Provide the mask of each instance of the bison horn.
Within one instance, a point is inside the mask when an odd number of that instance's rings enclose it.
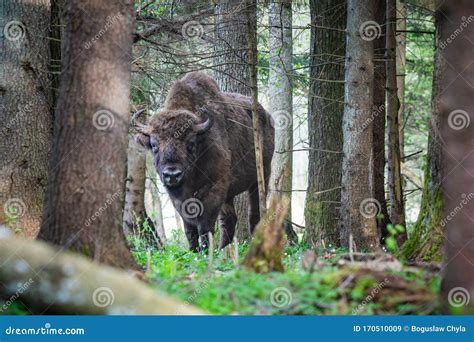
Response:
[[[138,122],[139,116],[146,111],[144,110],[146,109],[141,109],[133,114],[131,120],[131,126],[135,128],[137,131],[146,135],[150,135],[151,131],[151,126],[142,124]]]
[[[213,112],[208,109],[209,108],[202,106],[199,110],[199,111],[207,116],[207,119],[202,123],[194,125],[193,130],[198,134],[202,134],[206,132],[213,126],[214,122],[214,116]]]

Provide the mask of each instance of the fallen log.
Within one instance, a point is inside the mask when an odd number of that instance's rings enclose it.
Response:
[[[8,304],[19,298],[34,313],[57,314],[112,315],[118,314],[129,315],[200,315],[204,313],[197,309],[150,288],[129,273],[96,263],[80,255],[69,252],[64,252],[43,242],[37,241],[28,241],[9,236],[5,229],[0,228],[0,296],[7,299],[6,303],[0,307],[0,312],[6,311]]]

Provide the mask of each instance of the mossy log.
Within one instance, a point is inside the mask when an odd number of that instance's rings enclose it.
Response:
[[[43,242],[37,241],[28,241],[8,236],[4,229],[0,229],[0,296],[7,299],[7,304],[15,299],[19,299],[28,306],[29,310],[34,313],[64,314],[111,315],[117,314],[134,315],[198,315],[204,313],[197,309],[156,291],[150,288],[129,273],[93,262],[82,256],[68,252],[63,252]]]
[[[255,232],[248,251],[243,260],[243,265],[249,270],[259,273],[265,273],[274,271],[279,272],[284,272],[284,267],[282,261],[283,252],[286,240],[283,225],[288,209],[288,198],[284,197],[274,196],[271,203],[270,207],[265,214],[256,227]]]

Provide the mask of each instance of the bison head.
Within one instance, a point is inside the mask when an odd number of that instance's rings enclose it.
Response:
[[[202,143],[206,134],[214,124],[214,117],[212,112],[206,108],[201,108],[200,111],[206,119],[203,122],[198,115],[187,110],[180,110],[166,111],[155,114],[147,125],[141,124],[137,122],[137,117],[142,111],[135,113],[132,119],[132,124],[138,132],[135,139],[138,143],[146,148],[151,150],[153,158],[153,162],[157,172],[162,182],[169,190],[179,188],[185,181],[194,169],[193,165],[195,161],[202,153],[204,148]]]

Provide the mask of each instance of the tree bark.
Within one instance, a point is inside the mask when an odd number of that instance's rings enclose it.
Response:
[[[342,120],[344,109],[344,68],[346,15],[346,0],[341,0],[310,0],[311,24],[310,77],[308,112],[309,154],[308,185],[305,207],[305,231],[303,239],[310,246],[315,247],[323,243],[327,246],[339,246],[339,213],[341,197],[342,153],[341,147],[343,143]]]
[[[39,237],[68,249],[80,252],[97,261],[120,267],[133,267],[134,263],[125,242],[122,226],[122,215],[126,166],[127,135],[129,116],[130,73],[133,20],[133,6],[131,2],[123,0],[107,4],[98,0],[86,1],[70,0],[66,5],[63,71],[61,79],[60,92],[56,112],[56,122],[43,220]]]
[[[271,100],[269,103],[269,111],[273,116],[275,123],[275,153],[272,160],[272,169],[268,192],[277,194],[288,199],[289,206],[288,213],[285,224],[287,229],[291,229],[291,207],[292,187],[293,123],[292,72],[292,10],[291,1],[287,0],[272,0],[269,5],[269,22],[270,30],[269,35],[270,65],[269,70],[268,89]],[[290,234],[289,238],[297,235]]]
[[[343,122],[343,153],[341,207],[341,244],[347,247],[354,241],[356,249],[373,251],[379,249],[379,238],[375,219],[378,209],[375,203],[372,180],[373,165],[372,106],[373,108],[374,70],[373,60],[374,56],[373,38],[367,24],[374,21],[375,0],[349,0],[347,16],[346,63],[345,84],[345,104]]]
[[[53,98],[51,88],[51,77],[49,71],[51,53],[49,44],[51,7],[49,0],[39,0],[34,2],[16,1],[7,1],[2,4],[3,19],[0,59],[0,119],[2,126],[0,134],[0,220],[21,236],[34,239],[38,233],[42,215],[44,194],[48,173],[48,158],[52,136],[52,118]]]
[[[29,310],[43,314],[127,315],[201,315],[203,312],[187,304],[178,301],[149,287],[128,273],[103,265],[96,264],[79,255],[71,253],[63,253],[47,244],[36,241],[24,241],[3,236],[0,240],[0,278],[1,282],[0,295],[7,297],[20,295],[21,301],[28,305]]]
[[[474,34],[474,27],[466,22],[466,15],[474,13],[474,3],[468,0],[442,3],[437,14],[441,30],[440,40],[448,44],[441,54],[447,65],[441,84],[442,92],[439,99],[440,107],[440,125],[444,151],[443,156],[443,164],[449,175],[442,179],[443,196],[445,203],[443,213],[446,223],[446,252],[444,260],[444,272],[441,287],[441,293],[446,303],[453,313],[469,315],[474,314],[474,234],[473,223],[474,203],[474,184],[473,180],[474,162],[474,143],[472,126],[474,122],[474,90],[473,86],[474,74],[474,69],[472,65],[472,57],[474,53],[474,46],[469,40]],[[457,37],[453,39],[453,32],[459,32],[459,27],[463,28]]]
[[[388,182],[390,198],[390,219],[393,225],[397,225],[406,226],[401,172],[400,139],[399,135],[400,129],[398,118],[399,118],[399,102],[397,89],[396,58],[396,0],[387,0],[386,3],[386,21],[387,25],[386,36],[386,83],[388,140],[389,145],[388,150]],[[401,245],[406,239],[406,233],[400,233],[397,237],[397,242]]]
[[[396,4],[397,8],[397,32],[396,39],[397,43],[396,58],[397,63],[396,67],[397,71],[397,88],[399,103],[400,103],[398,116],[400,129],[399,133],[400,143],[400,155],[402,161],[405,155],[404,150],[404,129],[405,123],[404,119],[405,103],[404,97],[405,91],[405,77],[406,69],[405,71],[406,61],[406,35],[405,31],[407,30],[407,10],[404,2],[397,0]]]
[[[219,0],[216,7],[216,43],[214,49],[215,55],[214,62],[216,66],[214,76],[221,90],[227,92],[233,92],[249,96],[251,95],[250,82],[250,75],[248,65],[248,45],[247,36],[245,28],[249,23],[245,8],[245,0]],[[246,194],[241,194],[234,198],[234,205],[237,217],[236,231],[236,237],[239,242],[249,241],[250,237],[250,232],[248,226],[248,200]]]

